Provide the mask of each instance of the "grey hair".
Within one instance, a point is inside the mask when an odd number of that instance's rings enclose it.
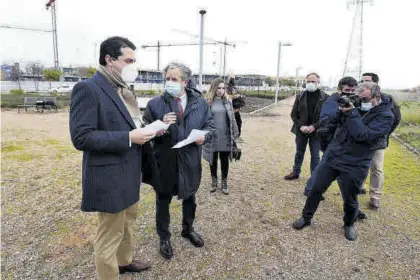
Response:
[[[381,90],[379,85],[373,82],[364,82],[359,86],[359,90],[363,89],[361,88],[366,88],[371,90],[371,96],[374,97],[381,94]]]
[[[176,62],[171,62],[164,68],[163,73],[165,77],[168,71],[168,70],[175,69],[179,69],[181,72],[181,78],[183,81],[187,81],[190,80],[192,73],[191,69],[184,64]]]

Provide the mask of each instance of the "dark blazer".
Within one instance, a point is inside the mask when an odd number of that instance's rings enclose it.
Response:
[[[177,123],[169,126],[168,132],[162,136],[154,138],[147,146],[152,150],[150,156],[155,163],[151,164],[157,168],[157,170],[153,170],[150,182],[154,188],[156,192],[166,194],[177,194],[179,199],[184,199],[189,197],[197,192],[201,181],[202,169],[201,161],[202,153],[202,146],[193,143],[178,149],[171,149],[171,147],[180,141],[186,139],[193,129],[204,130],[211,131],[206,136],[206,143],[211,142],[214,134],[214,126],[211,111],[209,105],[196,91],[186,88],[186,93],[188,98],[187,105],[182,117],[177,119]],[[178,112],[178,108],[175,99],[165,92],[164,94],[149,101],[143,118],[146,123],[151,123],[157,120],[163,120],[163,116],[170,112]]]
[[[71,139],[75,148],[83,152],[82,175],[82,198],[81,209],[88,212],[92,211],[114,213],[119,212],[131,206],[139,200],[139,194],[141,178],[141,161],[142,149],[141,145],[133,144],[129,147],[129,131],[135,129],[135,125],[127,109],[115,89],[100,73],[96,73],[93,77],[79,83],[73,88],[70,106],[70,129]]]
[[[328,94],[321,90],[318,101],[316,105],[315,110],[313,113],[313,120],[316,120],[316,122],[312,124],[308,123],[309,115],[307,101],[307,96],[308,92],[305,90],[297,95],[292,109],[291,116],[293,123],[292,127],[291,132],[295,133],[300,130],[301,127],[305,125],[314,125],[315,129],[319,129],[319,118],[322,106],[329,96]]]

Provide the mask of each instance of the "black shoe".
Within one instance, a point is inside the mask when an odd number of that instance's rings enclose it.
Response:
[[[358,214],[357,215],[357,219],[360,220],[364,220],[368,218],[366,214],[363,212],[359,210]]]
[[[210,189],[211,194],[212,193],[216,191],[217,190],[218,178],[216,177],[212,177],[212,185]]]
[[[230,194],[229,193],[228,188],[227,181],[226,177],[224,180],[222,177],[222,192],[226,195]]]
[[[367,193],[366,188],[361,188],[359,194],[363,195]]]
[[[300,230],[307,226],[311,225],[311,221],[304,221],[306,220],[302,217],[300,218],[294,222],[292,226],[293,226],[294,229],[299,230]]]
[[[295,173],[296,172],[291,172],[291,173],[285,176],[284,179],[287,180],[295,180],[299,178],[299,174]]]
[[[351,240],[349,241],[353,241],[355,240],[357,235],[356,234],[355,228],[353,224],[352,226],[344,226],[345,235],[346,239]]]
[[[163,257],[167,259],[171,259],[173,256],[173,250],[171,244],[169,240],[161,240],[160,243],[160,253]]]
[[[200,235],[194,231],[193,232],[187,233],[181,233],[181,236],[185,238],[190,240],[191,244],[192,244],[196,247],[202,247],[204,246],[204,242]]]

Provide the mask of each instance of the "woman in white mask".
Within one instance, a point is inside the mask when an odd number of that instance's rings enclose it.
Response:
[[[213,141],[212,145],[211,145],[212,159],[208,158],[205,160],[209,160],[212,179],[212,184],[210,192],[215,192],[217,188],[218,182],[217,172],[218,160],[220,157],[222,178],[222,184],[221,188],[223,193],[227,195],[229,193],[228,188],[227,179],[229,168],[229,160],[232,160],[233,150],[236,139],[239,134],[237,124],[234,116],[232,102],[230,98],[226,93],[226,87],[224,81],[219,78],[213,81],[210,88],[207,98],[210,105],[215,127],[217,132],[217,140]],[[208,148],[209,144],[205,147]]]

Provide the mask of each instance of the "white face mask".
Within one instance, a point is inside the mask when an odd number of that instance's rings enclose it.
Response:
[[[135,80],[138,76],[138,72],[136,67],[134,64],[130,64],[125,66],[124,66],[121,73],[121,77],[123,81],[127,83],[131,83],[135,81]]]
[[[372,109],[373,107],[372,103],[371,102],[371,101],[367,102],[362,102],[361,105],[360,110],[366,112]]]
[[[318,87],[317,83],[306,83],[306,87],[307,91],[312,92],[316,91]]]

